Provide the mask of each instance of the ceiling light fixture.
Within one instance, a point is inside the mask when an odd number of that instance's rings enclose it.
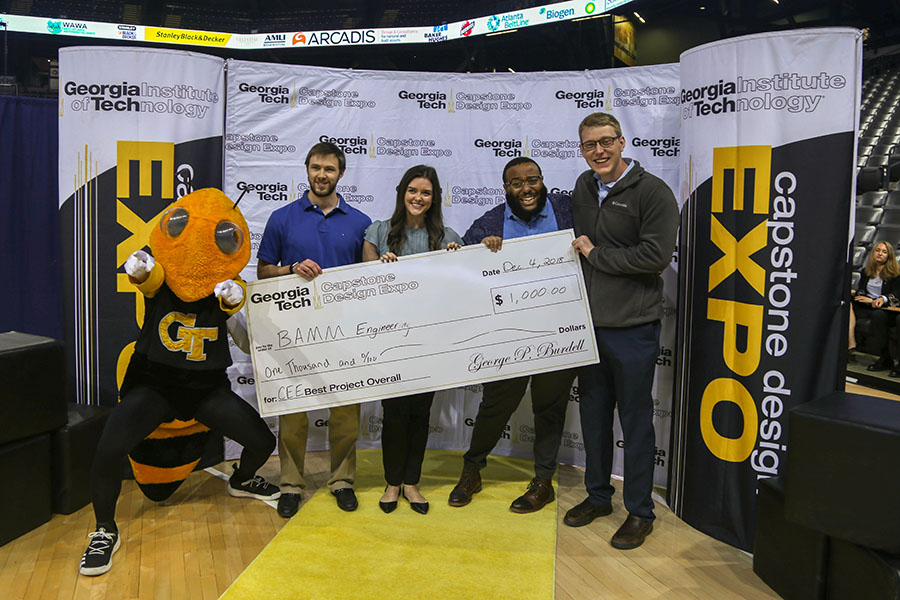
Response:
[[[646,24],[646,22],[644,18],[638,13],[637,12],[633,12],[634,15],[641,23]]]

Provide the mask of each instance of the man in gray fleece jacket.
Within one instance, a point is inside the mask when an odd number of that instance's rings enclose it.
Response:
[[[582,264],[601,362],[579,369],[580,416],[586,456],[585,486],[589,497],[568,511],[563,522],[571,526],[582,526],[612,512],[611,499],[615,489],[609,484],[613,460],[613,414],[617,404],[624,437],[624,503],[629,515],[610,541],[615,548],[626,549],[638,547],[652,530],[654,519],[652,493],[655,447],[653,418],[652,384],[658,355],[663,284],[660,275],[672,259],[679,222],[678,206],[670,188],[660,179],[644,170],[635,160],[622,158],[625,141],[618,120],[608,113],[592,113],[578,126],[582,153],[589,167],[577,180],[573,194],[574,248],[582,257]]]

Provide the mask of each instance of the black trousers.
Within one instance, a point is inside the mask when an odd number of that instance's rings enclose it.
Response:
[[[402,484],[415,485],[419,483],[429,431],[429,420],[434,391],[402,397],[382,400],[383,414],[382,444],[385,479],[389,485],[398,486]]]
[[[97,525],[116,531],[114,519],[116,505],[121,489],[121,465],[125,456],[159,425],[177,418],[182,420],[194,418],[208,427],[229,437],[243,446],[239,467],[233,476],[238,481],[249,480],[265,462],[275,448],[276,440],[266,424],[251,406],[231,391],[227,383],[204,390],[180,390],[176,392],[180,400],[190,397],[188,402],[173,403],[167,397],[174,391],[141,383],[130,388],[106,421],[92,468],[92,499]],[[194,415],[184,414],[187,405]]]
[[[881,309],[872,308],[871,306],[854,301],[851,305],[858,321],[862,319],[870,319],[869,336],[871,339],[871,346],[877,349],[880,357],[887,360],[891,359],[888,340],[888,331],[889,327],[895,327],[897,320],[897,313]]]
[[[563,432],[572,383],[576,375],[575,370],[568,369],[530,376],[532,404],[535,428],[535,439],[533,447],[535,463],[535,476],[544,479],[552,479],[557,467],[557,458]],[[476,417],[469,449],[464,455],[465,468],[480,470],[486,466],[487,457],[499,440],[509,420],[523,398],[529,380],[527,376],[488,383],[484,384],[482,400]]]

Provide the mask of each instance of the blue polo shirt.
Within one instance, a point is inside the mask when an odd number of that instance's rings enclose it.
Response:
[[[359,210],[349,206],[339,193],[337,206],[325,215],[319,207],[311,203],[306,191],[301,198],[273,212],[270,216],[257,252],[257,257],[271,264],[289,265],[310,258],[323,268],[327,268],[362,262],[362,246],[365,232],[372,220]]]
[[[529,221],[524,221],[513,213],[508,201],[505,206],[503,226],[503,239],[511,239],[544,233],[559,231],[556,217],[549,199],[548,199],[540,212],[532,215]]]

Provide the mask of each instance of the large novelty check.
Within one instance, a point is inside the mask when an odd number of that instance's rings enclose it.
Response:
[[[277,415],[443,389],[595,363],[599,357],[579,262],[571,246],[572,230],[552,233],[504,241],[501,251],[493,254],[482,245],[465,247],[454,252],[438,251],[404,257],[394,263],[373,262],[328,269],[311,281],[291,275],[249,283],[246,303],[260,414]]]

